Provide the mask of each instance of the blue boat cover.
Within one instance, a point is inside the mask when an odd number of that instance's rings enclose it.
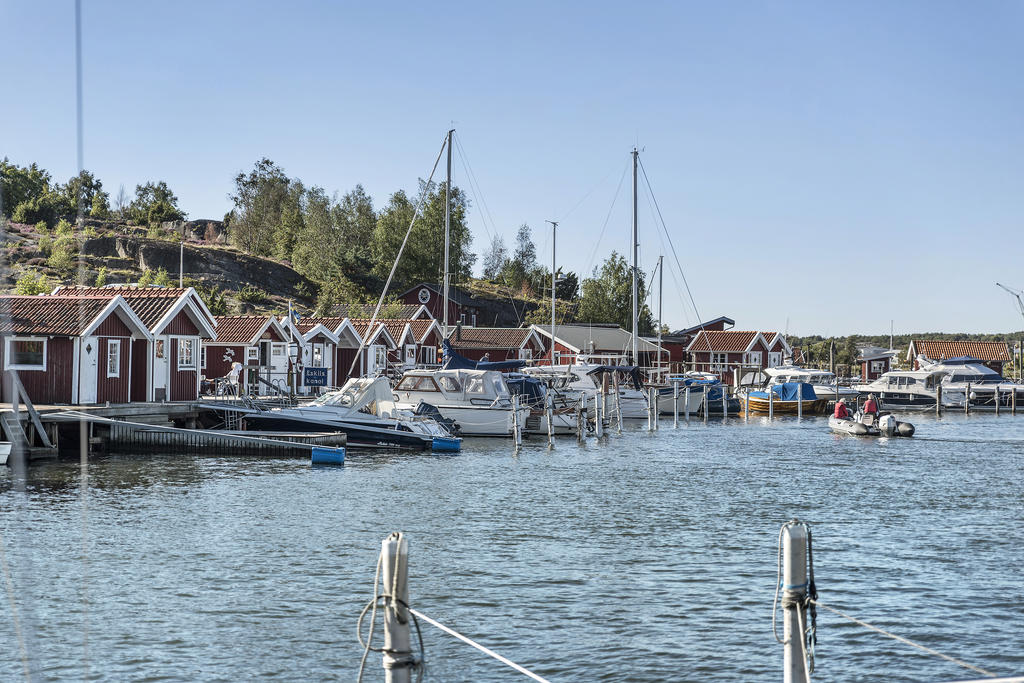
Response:
[[[771,388],[778,399],[786,401],[795,401],[802,397],[804,401],[812,400],[816,400],[816,395],[811,384],[800,382],[790,382],[774,385]]]
[[[543,383],[538,379],[519,373],[511,373],[505,376],[505,380],[511,393],[522,396],[526,405],[542,404],[546,393]]]
[[[598,374],[620,372],[631,378],[635,389],[642,390],[643,386],[638,367],[634,366],[598,366],[588,372],[587,375],[594,375]]]
[[[524,367],[527,361],[521,360],[497,361],[477,361],[464,357],[453,350],[449,340],[445,339],[442,343],[442,348],[445,361],[441,369],[462,369],[495,370],[500,371],[515,370]]]

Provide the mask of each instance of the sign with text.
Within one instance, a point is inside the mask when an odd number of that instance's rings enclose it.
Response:
[[[307,386],[326,386],[328,369],[327,368],[309,367],[303,368],[303,383]]]

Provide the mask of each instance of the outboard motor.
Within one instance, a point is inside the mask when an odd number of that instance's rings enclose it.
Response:
[[[897,431],[897,420],[893,415],[888,414],[880,417],[878,421],[878,426],[881,434],[888,437],[892,437]]]

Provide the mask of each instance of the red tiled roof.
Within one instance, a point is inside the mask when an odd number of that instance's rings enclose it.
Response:
[[[987,362],[1009,362],[1011,358],[1007,342],[965,341],[949,341],[913,340],[913,344],[917,354],[925,356],[933,361],[968,356]]]
[[[687,351],[692,352],[705,352],[709,351],[720,352],[744,352],[759,333],[756,331],[737,331],[733,330],[723,331],[713,331],[701,330],[694,339]]]
[[[484,328],[462,327],[460,333],[452,335],[451,340],[453,348],[458,349],[475,348],[510,349],[521,349],[533,330],[529,328]],[[461,334],[461,339],[456,338]]]
[[[334,333],[346,318],[341,317],[308,317],[300,320],[297,324],[297,328],[304,334],[313,328],[320,324],[332,331]]]
[[[50,295],[46,296],[0,296],[0,333],[9,334],[38,334],[80,336],[110,302],[113,296],[80,296],[70,297]]]
[[[243,344],[251,341],[267,323],[268,319],[272,319],[272,316],[265,316],[252,315],[248,316],[214,316],[217,323],[216,333],[217,337],[214,343],[224,343]]]
[[[409,321],[412,333],[416,341],[418,342],[422,341],[430,328],[435,325],[435,321],[432,319],[424,319],[422,320],[413,320]]]
[[[396,343],[400,343],[406,324],[410,322],[409,320],[397,319],[384,319],[375,321],[373,326],[374,332],[382,325],[386,328],[389,335],[393,338]],[[370,319],[351,319],[351,322],[361,337],[365,339],[369,328]]]
[[[120,295],[128,301],[131,308],[149,329],[153,331],[156,325],[177,303],[189,290],[183,288],[136,287],[126,286],[122,287],[63,287],[56,291],[59,296],[105,296],[111,298],[116,295]]]

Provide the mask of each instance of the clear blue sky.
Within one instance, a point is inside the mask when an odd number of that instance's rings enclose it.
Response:
[[[85,163],[111,192],[156,178],[168,181],[191,218],[224,216],[233,176],[266,155],[305,182],[343,193],[361,182],[379,207],[395,189],[411,189],[428,173],[445,131],[453,123],[480,188],[469,217],[478,253],[496,229],[511,243],[519,223],[532,225],[541,259],[550,260],[549,219],[560,219],[559,264],[587,272],[612,250],[629,250],[629,179],[608,213],[632,146],[637,144],[702,318],[730,315],[744,329],[787,329],[794,334],[888,333],[891,319],[897,331],[1010,331],[1024,327],[1012,297],[994,285],[996,280],[1024,289],[1024,77],[1024,3],[919,2],[395,3],[230,2],[118,3],[84,1]],[[0,1],[0,154],[21,165],[36,161],[62,181],[75,173],[74,4]],[[648,200],[640,197],[641,265],[648,273],[664,248]],[[696,321],[667,267],[664,320],[675,329]],[[455,160],[456,183],[469,188],[460,160]]]

